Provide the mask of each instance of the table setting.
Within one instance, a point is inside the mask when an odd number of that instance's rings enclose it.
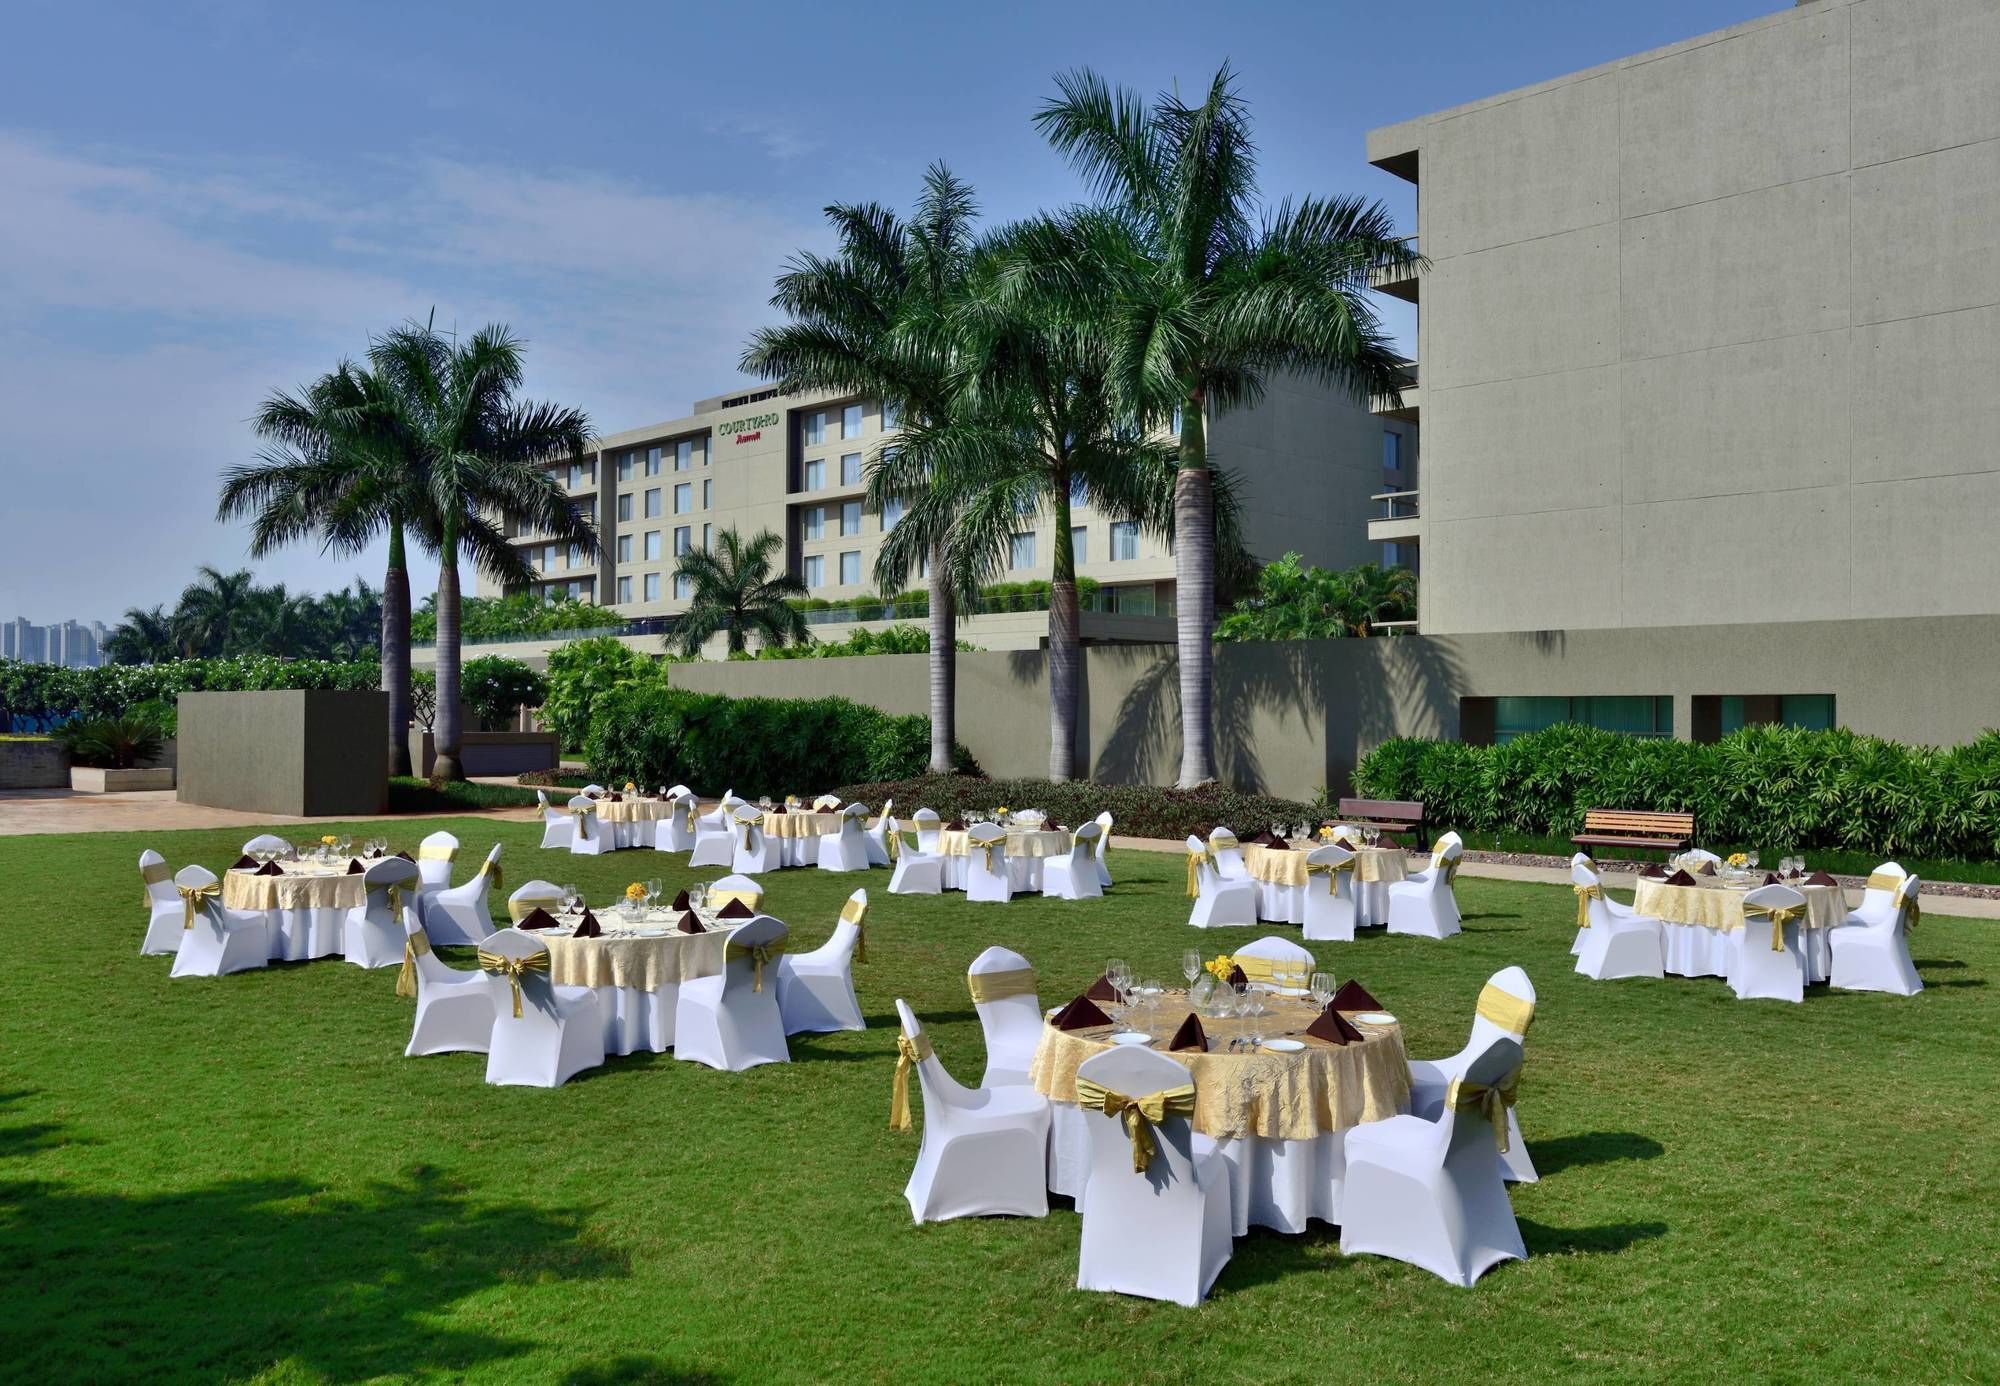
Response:
[[[779,866],[789,868],[816,865],[819,837],[840,832],[841,815],[838,805],[831,809],[821,809],[806,804],[796,796],[787,795],[782,805],[775,804],[770,796],[761,796],[756,805],[763,811],[762,832],[778,846]]]
[[[222,904],[229,911],[264,915],[272,960],[296,961],[341,954],[346,913],[366,903],[365,863],[390,855],[386,838],[363,839],[359,845],[346,834],[327,834],[314,841],[291,844],[286,850],[262,848],[246,852],[222,874]]]
[[[1306,891],[1310,879],[1305,858],[1311,849],[1337,840],[1354,852],[1352,873],[1358,927],[1387,924],[1389,884],[1407,879],[1406,853],[1400,847],[1379,845],[1381,833],[1376,828],[1352,829],[1345,835],[1328,826],[1318,830],[1318,843],[1310,826],[1301,822],[1288,835],[1283,825],[1274,824],[1264,833],[1241,842],[1240,849],[1246,873],[1257,884],[1258,918],[1270,922],[1304,924]]]
[[[1012,889],[1016,893],[1040,893],[1043,885],[1043,861],[1069,855],[1073,845],[1072,833],[1062,824],[1055,823],[1039,810],[1015,811],[1000,805],[983,813],[974,812],[968,820],[956,820],[940,830],[938,851],[945,861],[944,883],[947,888],[962,890],[965,886],[965,864],[972,850],[970,828],[988,822],[1007,830],[1002,845]]]
[[[656,824],[670,816],[674,803],[662,793],[657,796],[640,791],[629,781],[621,791],[607,791],[586,795],[593,800],[594,808],[591,816],[606,839],[604,846],[614,850],[641,848],[651,849],[655,844]]]
[[[1662,921],[1665,972],[1686,976],[1728,976],[1733,934],[1746,926],[1743,896],[1759,886],[1782,883],[1799,890],[1806,900],[1806,915],[1798,924],[1807,982],[1823,982],[1830,976],[1832,951],[1829,931],[1848,917],[1848,899],[1835,878],[1824,872],[1809,872],[1803,857],[1783,856],[1774,872],[1759,868],[1760,854],[1752,850],[1716,860],[1710,853],[1684,854],[1642,869],[1634,886],[1634,913]]]

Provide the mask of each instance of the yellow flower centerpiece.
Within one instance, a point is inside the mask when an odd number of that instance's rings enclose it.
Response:
[[[1322,824],[1318,830],[1317,835],[1321,841],[1332,841],[1335,835],[1335,830],[1333,824]]]
[[[629,793],[636,792],[636,786],[633,781],[628,780],[623,787],[624,792]]]
[[[625,888],[624,895],[626,900],[635,904],[643,900],[646,893],[645,888],[640,882],[632,882]]]
[[[1236,966],[1231,955],[1223,954],[1216,957],[1203,965],[1205,970],[1219,981],[1227,980],[1229,976]]]
[[[320,842],[325,846],[332,847],[338,840],[336,835],[328,834],[320,837]]]
[[[1730,867],[1741,870],[1746,868],[1748,864],[1747,854],[1743,852],[1736,852],[1730,854],[1725,860]]]

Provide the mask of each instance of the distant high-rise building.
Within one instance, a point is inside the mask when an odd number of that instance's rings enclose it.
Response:
[[[0,624],[0,658],[36,663],[49,663],[72,668],[96,667],[104,663],[103,650],[109,631],[101,622],[80,623],[72,620],[46,626],[34,624],[22,616]]]

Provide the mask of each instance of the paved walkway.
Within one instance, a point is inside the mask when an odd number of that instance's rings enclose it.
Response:
[[[173,790],[87,794],[66,789],[0,790],[0,836],[92,832],[157,831],[356,820],[355,814],[317,819],[180,803]],[[536,809],[530,807],[494,810],[451,810],[450,816],[466,815],[532,818]]]

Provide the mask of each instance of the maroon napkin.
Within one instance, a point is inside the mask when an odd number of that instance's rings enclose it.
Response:
[[[683,889],[676,894],[670,906],[673,910],[686,912],[692,907],[687,891]]]
[[[944,825],[943,831],[968,831],[968,825],[964,820],[955,818]]]
[[[516,927],[522,930],[537,930],[557,927],[557,921],[543,908],[537,907],[528,914]]]
[[[601,926],[595,915],[586,907],[573,936],[580,938],[593,938],[602,936]]]
[[[379,848],[372,848],[366,854],[367,858],[372,859],[380,859],[384,854],[383,850]]]
[[[1807,879],[1806,883],[1821,886],[1833,886],[1837,884],[1835,878],[1823,870],[1813,872]]]
[[[269,877],[280,876],[284,874],[281,868],[274,862],[269,862],[257,868],[253,874],[262,877]]]
[[[1248,980],[1246,975],[1240,966],[1232,966],[1228,979],[1233,986],[1241,988],[1247,985]]]
[[[1191,1012],[1181,1026],[1177,1029],[1168,1046],[1169,1051],[1186,1051],[1207,1052],[1207,1042],[1204,1030],[1197,1015]]]
[[[1704,861],[1699,868],[1699,875],[1712,877],[1717,874],[1715,863],[1708,861]]]
[[[236,861],[230,869],[235,870],[253,870],[259,865],[249,854],[244,854]]]
[[[1068,1031],[1111,1025],[1111,1019],[1085,994],[1076,998],[1061,1009],[1053,1019],[1057,1029]]]
[[[683,913],[677,922],[677,927],[680,932],[687,934],[701,934],[707,931],[695,914],[691,910]]]
[[[1335,1006],[1329,1005],[1306,1031],[1308,1035],[1328,1042],[1341,1045],[1362,1040],[1362,1034],[1343,1018]]]
[[[360,860],[351,858],[346,874],[360,874],[364,873],[365,869]]]
[[[609,802],[617,803],[623,801],[623,793],[614,792],[606,796]]]
[[[1781,884],[1778,874],[1767,872],[1764,879],[1763,884],[1768,885]]]
[[[1106,976],[1101,976],[1087,988],[1084,995],[1094,1001],[1117,1001],[1117,992]]]
[[[400,851],[394,854],[396,858],[415,863],[414,860],[407,851]]]
[[[1695,878],[1684,869],[1678,869],[1667,877],[1665,883],[1680,886],[1687,886],[1695,884]]]
[[[739,899],[732,899],[717,912],[719,918],[728,919],[748,919],[754,917],[754,912]]]
[[[1331,1009],[1343,1011],[1378,1011],[1384,1008],[1357,980],[1350,979],[1340,987],[1330,1003]]]
[[[1657,863],[1649,863],[1639,872],[1640,876],[1650,879],[1661,879],[1667,874],[1664,867]]]

